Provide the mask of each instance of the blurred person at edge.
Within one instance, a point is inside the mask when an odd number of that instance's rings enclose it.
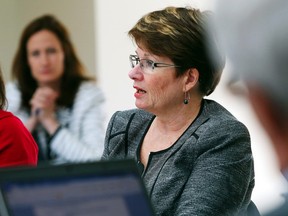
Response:
[[[103,149],[105,128],[104,125],[104,113],[102,105],[104,104],[104,96],[102,92],[96,85],[94,77],[91,77],[86,74],[83,66],[77,56],[69,35],[64,25],[52,15],[43,15],[31,21],[24,29],[19,44],[12,67],[12,75],[13,81],[6,85],[7,89],[8,110],[12,112],[21,119],[28,129],[33,135],[39,147],[39,163],[46,162],[53,164],[58,163],[71,163],[93,161],[100,159]]]
[[[128,33],[136,45],[136,51],[130,58],[132,69],[129,74],[135,89],[136,109],[116,112],[111,118],[107,129],[103,156],[103,160],[133,158],[137,162],[153,206],[157,215],[195,215],[199,216],[216,215],[232,215],[245,214],[251,199],[251,194],[254,187],[254,168],[249,133],[246,127],[221,105],[213,100],[204,99],[204,96],[211,94],[214,90],[218,83],[226,60],[220,54],[218,64],[212,62],[206,48],[214,43],[207,44],[205,39],[207,35],[205,24],[212,13],[188,7],[168,7],[162,10],[151,12],[142,17]]]
[[[37,166],[38,149],[37,145],[30,132],[26,128],[20,120],[10,112],[5,110],[7,101],[6,101],[4,80],[3,79],[1,69],[0,70],[0,168],[12,167],[21,166]]]
[[[247,96],[259,120],[271,139],[279,164],[280,170],[288,182],[288,98],[287,94],[288,90],[288,1],[284,0],[243,0],[238,2],[226,0],[221,0],[216,5],[215,26],[218,32],[222,47],[231,61],[232,73],[236,81],[239,80],[245,86]],[[265,216],[288,216],[288,196],[284,193],[285,202],[275,209],[265,213]],[[232,87],[234,81],[232,79]]]

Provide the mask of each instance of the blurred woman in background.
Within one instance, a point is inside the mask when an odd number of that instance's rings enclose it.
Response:
[[[63,24],[53,16],[49,15],[44,15],[34,20],[26,26],[22,34],[12,67],[12,75],[13,81],[7,84],[7,89],[8,109],[20,118],[34,137],[40,149],[39,156],[39,162],[46,161],[57,163],[94,161],[99,159],[103,150],[104,130],[104,114],[102,108],[104,101],[104,96],[101,90],[96,86],[94,78],[87,75],[83,66],[77,56],[69,36],[68,32]]]

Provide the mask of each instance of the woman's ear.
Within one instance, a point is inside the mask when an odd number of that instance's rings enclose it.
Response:
[[[195,68],[191,68],[187,70],[185,74],[184,85],[185,87],[184,91],[188,91],[193,88],[193,87],[197,85],[199,77],[199,73],[197,69]]]

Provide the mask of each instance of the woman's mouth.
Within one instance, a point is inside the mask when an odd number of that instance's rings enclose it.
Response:
[[[136,89],[136,93],[141,94],[147,93],[146,92],[146,91],[136,86],[132,86]]]
[[[147,93],[146,92],[146,91],[140,88],[134,86],[134,87],[136,90],[136,91],[134,95],[137,99],[140,99],[141,96]]]
[[[143,94],[147,92],[142,89],[137,89],[136,93]]]

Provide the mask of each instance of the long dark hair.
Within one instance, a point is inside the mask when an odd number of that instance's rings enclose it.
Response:
[[[37,87],[37,81],[32,77],[31,70],[28,64],[27,51],[27,43],[31,36],[38,32],[42,30],[47,30],[53,33],[59,40],[62,46],[64,53],[65,57],[64,64],[64,71],[63,75],[61,79],[60,92],[61,94],[57,101],[58,105],[67,107],[71,107],[81,82],[87,80],[95,80],[95,78],[91,76],[91,77],[85,74],[85,69],[77,56],[74,48],[71,42],[69,34],[67,30],[64,25],[57,20],[53,15],[45,15],[36,19],[29,23],[23,31],[21,36],[19,45],[13,62],[12,69],[12,78],[17,81],[19,89],[21,93],[21,102],[23,107],[30,110],[29,102],[33,95],[33,94]]]
[[[4,80],[3,80],[1,68],[0,69],[0,108],[1,110],[5,109],[5,107],[7,103],[6,97],[5,90]]]

